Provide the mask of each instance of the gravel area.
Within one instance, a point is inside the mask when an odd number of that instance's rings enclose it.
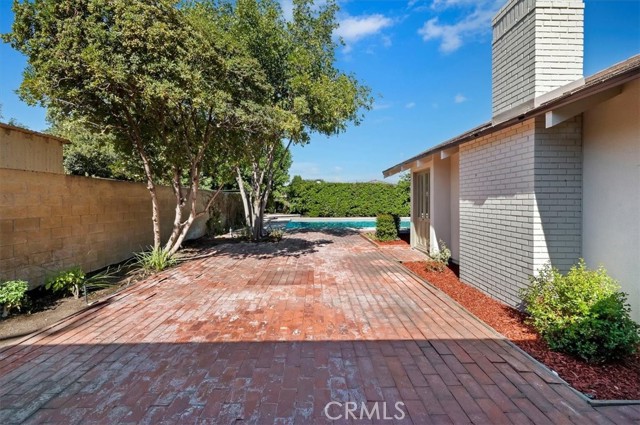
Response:
[[[606,400],[614,399],[625,400],[640,400],[640,353],[623,363],[603,365],[593,365],[567,355],[551,351],[535,330],[527,324],[525,314],[494,299],[475,288],[460,281],[452,269],[447,269],[443,272],[434,272],[425,270],[424,262],[406,262],[402,264],[451,297],[479,318],[516,344],[525,351],[554,371],[576,389],[595,399]]]

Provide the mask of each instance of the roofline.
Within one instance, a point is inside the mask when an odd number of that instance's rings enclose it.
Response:
[[[589,81],[577,88],[569,91],[553,99],[543,103],[517,116],[495,124],[487,122],[464,133],[437,145],[421,153],[391,167],[382,172],[385,178],[403,171],[403,167],[411,163],[447,149],[453,148],[470,141],[496,132],[521,122],[541,115],[555,108],[561,107],[606,90],[626,83],[640,77],[640,60],[633,66],[609,77],[605,75],[598,81]],[[620,64],[616,64],[609,68],[614,68]],[[601,72],[593,75],[597,77]],[[640,56],[630,58],[640,58]]]
[[[30,135],[34,135],[45,138],[54,140],[59,142],[63,144],[68,144],[72,143],[69,140],[50,134],[35,131],[24,128],[11,125],[0,122],[0,128],[11,131],[17,131],[26,134]]]

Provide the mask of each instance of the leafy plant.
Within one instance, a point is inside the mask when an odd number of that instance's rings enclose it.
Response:
[[[135,258],[138,265],[147,273],[153,273],[162,271],[177,264],[177,260],[168,251],[161,248],[153,248],[149,250],[135,254]]]
[[[372,217],[384,213],[391,213],[400,216],[408,216],[410,209],[410,186],[404,179],[397,185],[382,183],[331,183],[317,180],[303,180],[300,176],[295,176],[288,188],[288,199],[290,212],[312,217]]]
[[[104,288],[113,286],[118,284],[119,277],[119,273],[123,267],[118,266],[112,270],[110,266],[104,270],[87,277],[85,277],[84,284],[86,288]]]
[[[75,299],[79,298],[80,293],[80,289],[84,282],[85,278],[85,274],[79,266],[65,271],[62,271],[46,280],[45,287],[47,290],[51,290],[55,293],[72,293]]]
[[[608,275],[605,269],[601,267],[596,270],[588,270],[582,258],[565,276],[549,264],[545,265],[536,277],[531,277],[531,285],[523,290],[521,294],[532,324],[547,342],[551,349],[579,357],[589,362],[598,363],[618,360],[635,352],[640,341],[639,326],[631,320],[625,294],[621,293],[615,280]]]
[[[269,233],[269,238],[274,241],[277,242],[281,241],[284,236],[284,230],[279,228],[275,228],[277,229],[272,229]]]
[[[398,239],[399,219],[398,215],[388,214],[379,214],[376,218],[376,231],[375,236],[377,240],[382,241],[390,241]]]
[[[243,240],[251,240],[253,233],[251,227],[247,226],[243,226],[238,232],[238,237]]]
[[[7,317],[11,309],[15,308],[19,309],[22,307],[28,287],[28,283],[25,281],[18,280],[14,280],[0,283],[0,304],[3,308],[2,313],[2,317]]]
[[[451,252],[443,240],[439,240],[439,250],[434,252],[430,256],[430,260],[427,260],[426,265],[428,270],[440,272],[444,271],[448,264],[451,256]]]

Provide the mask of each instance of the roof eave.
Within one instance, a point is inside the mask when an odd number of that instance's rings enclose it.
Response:
[[[592,81],[576,89],[563,94],[538,106],[497,124],[487,123],[460,135],[393,166],[383,171],[383,176],[386,178],[405,170],[409,164],[449,148],[457,146],[477,138],[490,134],[528,119],[534,118],[543,114],[553,109],[572,103],[613,87],[624,84],[639,77],[640,77],[640,63],[632,67],[612,76],[604,77],[600,80],[595,82]]]

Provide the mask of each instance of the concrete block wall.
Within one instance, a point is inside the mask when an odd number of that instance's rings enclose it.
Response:
[[[510,0],[496,15],[493,20],[492,70],[493,90],[492,94],[493,116],[530,102],[535,98],[583,77],[583,41],[584,3],[580,0]]]
[[[48,275],[67,268],[79,266],[86,271],[92,271],[130,258],[134,252],[141,251],[152,244],[151,202],[149,194],[144,184],[59,174],[7,169],[0,169],[0,260],[0,280],[22,279],[29,281],[31,288],[42,284]],[[165,239],[169,236],[173,220],[174,206],[173,193],[169,187],[158,187],[158,193],[163,224],[162,234]],[[198,237],[205,233],[207,215],[194,222],[189,237]],[[200,208],[204,208],[204,201],[200,201]]]
[[[533,216],[534,212],[535,123],[532,119],[460,146],[459,158],[460,178],[460,279],[477,287],[494,297],[511,305],[519,303],[518,290],[528,284],[528,279],[534,270]]]
[[[582,225],[582,117],[579,115],[549,129],[545,128],[545,117],[537,117],[535,124],[535,195],[536,207],[534,213],[534,270],[538,270],[543,265],[549,261],[562,271],[567,271],[581,257]]]

